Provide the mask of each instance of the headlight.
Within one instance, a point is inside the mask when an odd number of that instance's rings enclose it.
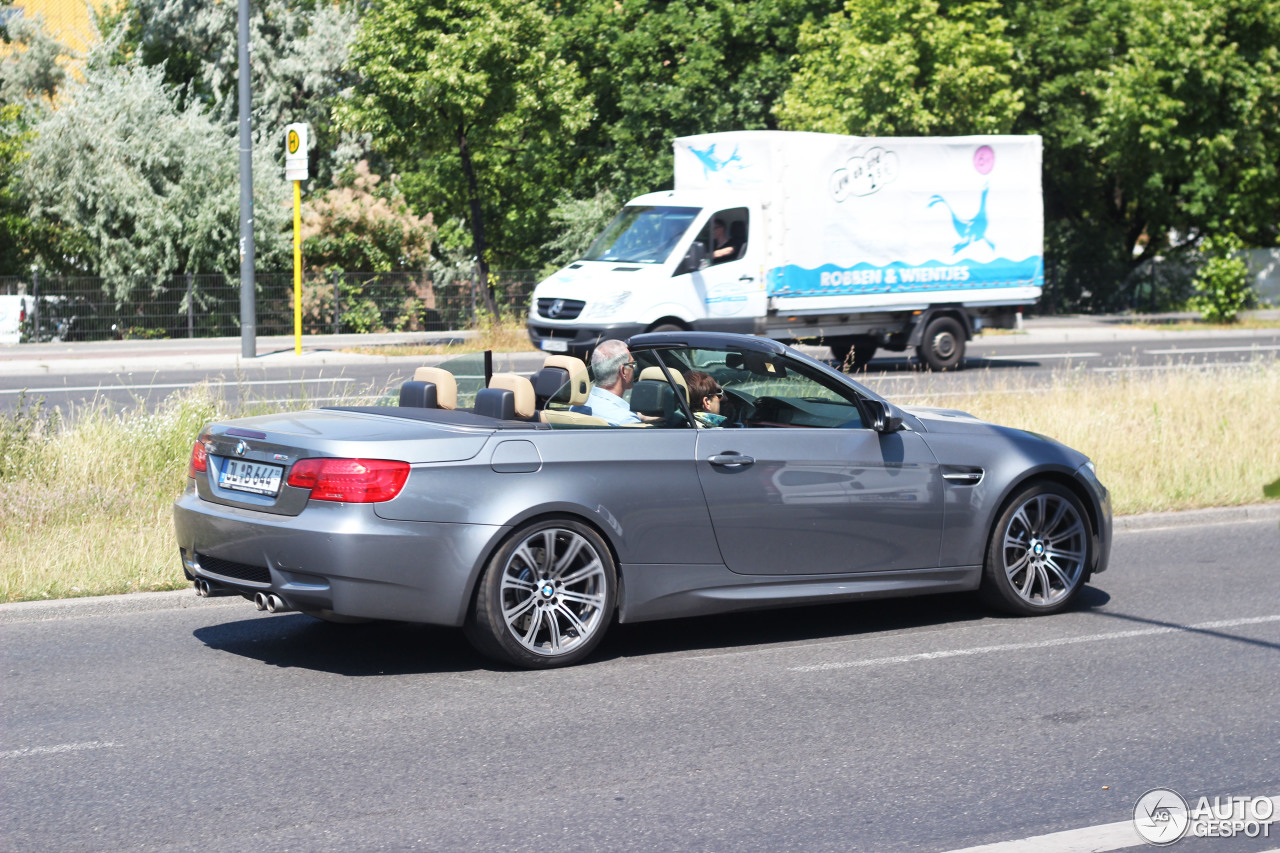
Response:
[[[582,319],[597,318],[607,318],[622,309],[631,296],[630,291],[623,291],[610,298],[589,302],[581,316]]]

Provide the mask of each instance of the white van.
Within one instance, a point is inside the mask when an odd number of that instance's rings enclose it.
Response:
[[[1013,326],[1018,311],[1039,299],[1043,282],[1043,213],[1041,189],[1041,139],[1037,136],[981,136],[942,138],[870,138],[774,131],[741,131],[677,138],[674,143],[674,190],[647,194],[629,202],[583,257],[540,283],[535,290],[527,323],[531,341],[543,351],[585,353],[603,338],[674,329],[755,333],[784,341],[818,341],[829,345],[837,358],[856,369],[879,349],[914,350],[935,370],[960,366],[966,340],[985,327]]]
[[[0,295],[0,345],[20,343],[21,339],[22,326],[26,320],[30,297],[23,295]]]

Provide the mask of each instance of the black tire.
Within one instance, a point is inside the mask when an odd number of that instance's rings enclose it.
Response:
[[[929,322],[925,329],[922,341],[917,350],[920,360],[933,371],[944,371],[953,369],[962,363],[965,346],[965,338],[963,329],[960,323],[952,317],[936,317]]]
[[[650,328],[646,331],[653,333],[660,332],[677,332],[686,330],[684,326],[674,323],[661,323]]]
[[[581,522],[565,519],[550,519],[528,524],[513,532],[488,562],[478,586],[474,607],[464,631],[478,652],[501,662],[528,669],[545,669],[578,663],[597,647],[612,620],[617,590],[616,567],[606,542],[596,531]]]
[[[1023,488],[1011,498],[998,518],[990,534],[979,595],[988,605],[1015,615],[1045,615],[1058,612],[1070,607],[1088,578],[1093,559],[1093,536],[1088,516],[1079,498],[1064,486],[1043,481]]]
[[[846,373],[855,373],[863,370],[876,353],[878,349],[878,344],[873,338],[858,336],[853,337],[832,339],[828,343],[834,360],[839,368]]]

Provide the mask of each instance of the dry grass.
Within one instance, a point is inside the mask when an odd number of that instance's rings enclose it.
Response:
[[[1263,487],[1280,477],[1280,364],[1273,359],[1245,365],[1176,370],[1122,370],[1104,374],[1080,369],[1059,372],[1049,389],[1028,387],[1029,378],[1019,373],[989,389],[968,394],[911,398],[910,403],[961,409],[987,420],[1048,435],[1091,456],[1098,466],[1100,479],[1112,490],[1114,512],[1122,514],[1256,503],[1264,499]]]
[[[192,440],[204,423],[251,412],[229,412],[201,387],[175,395],[159,410],[122,413],[100,404],[65,422],[32,405],[0,420],[0,602],[179,588],[185,586],[173,531],[171,503],[182,488]],[[1280,364],[1273,360],[1240,367],[1176,371],[1062,372],[1048,389],[1034,388],[1020,374],[973,394],[918,397],[905,402],[964,409],[986,419],[1050,435],[1093,456],[1119,514],[1253,503],[1263,500],[1263,487],[1280,477],[1280,443],[1276,416],[1280,409]]]
[[[453,356],[489,350],[496,352],[531,352],[536,351],[530,340],[523,320],[505,320],[482,325],[475,329],[473,335],[463,340],[442,344],[397,344],[381,346],[363,346],[347,348],[342,351],[391,357],[429,355]]]

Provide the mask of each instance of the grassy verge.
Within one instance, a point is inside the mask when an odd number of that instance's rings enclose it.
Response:
[[[171,503],[183,486],[192,441],[205,422],[248,413],[228,412],[202,387],[174,395],[158,410],[122,413],[100,404],[67,421],[31,402],[0,420],[0,602],[179,588],[185,586],[173,533]],[[1275,413],[1280,410],[1280,365],[1273,360],[1244,366],[1172,372],[1138,370],[1108,374],[1069,370],[1058,374],[1049,388],[1034,388],[1019,374],[979,392],[915,397],[901,402],[963,409],[983,418],[1052,436],[1093,456],[1119,514],[1253,503],[1263,500],[1263,487],[1280,477],[1280,443],[1276,437]]]
[[[379,346],[360,346],[346,348],[342,351],[391,357],[402,356],[433,355],[451,356],[488,350],[496,352],[513,352],[536,351],[530,340],[523,320],[505,320],[481,325],[474,330],[475,334],[467,339],[443,344],[395,344]]]
[[[1031,387],[1030,377],[1019,373],[973,393],[919,396],[901,402],[961,409],[987,420],[1046,434],[1088,454],[1098,466],[1099,476],[1112,492],[1114,512],[1121,514],[1249,504],[1264,500],[1263,488],[1280,477],[1280,442],[1277,438],[1276,412],[1280,412],[1280,365],[1273,359],[1244,365],[1173,371],[1135,369],[1106,374],[1071,368],[1056,374],[1050,387]]]

